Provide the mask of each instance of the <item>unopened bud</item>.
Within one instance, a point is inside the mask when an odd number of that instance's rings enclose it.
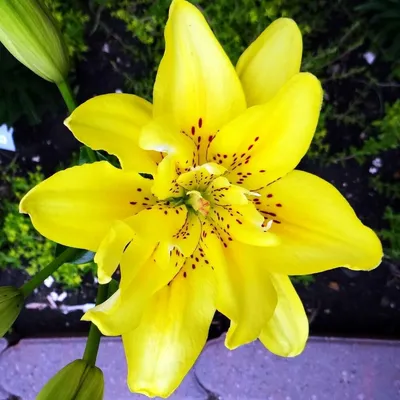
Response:
[[[3,337],[8,331],[18,316],[22,308],[24,302],[24,298],[20,290],[14,287],[8,286],[6,287],[0,287],[0,337]]]
[[[78,359],[67,365],[48,381],[35,400],[102,400],[104,391],[104,379],[102,371],[98,368],[88,364],[85,360]]]
[[[67,50],[54,19],[44,5],[41,0],[0,0],[0,40],[9,51],[22,63],[38,75],[47,80],[52,82],[59,83],[65,80],[69,67]]]

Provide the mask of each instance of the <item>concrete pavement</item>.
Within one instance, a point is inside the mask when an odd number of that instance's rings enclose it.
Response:
[[[253,343],[232,351],[225,349],[222,338],[208,343],[194,368],[177,391],[170,398],[174,400],[186,399],[191,400],[278,400],[391,400],[400,399],[400,342],[361,340],[351,340],[320,338],[311,338],[303,354],[293,359],[278,358],[270,353],[258,342]],[[33,400],[40,389],[48,379],[66,364],[82,355],[85,341],[80,338],[56,339],[26,339],[0,353],[0,400],[16,399]],[[144,400],[144,396],[131,394],[125,386],[126,368],[122,345],[119,339],[105,338],[102,342],[97,363],[104,371],[106,383],[105,400]],[[5,342],[0,341],[0,351]]]

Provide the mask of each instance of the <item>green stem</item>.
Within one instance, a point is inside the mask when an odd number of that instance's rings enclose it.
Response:
[[[99,330],[95,324],[91,323],[91,325],[84,353],[83,358],[87,363],[94,366],[96,362],[98,350],[100,344],[101,334]],[[96,305],[103,303],[107,299],[108,295],[108,284],[104,285],[99,285],[96,300]]]
[[[69,85],[67,81],[62,81],[61,83],[57,84],[69,112],[72,113],[75,109],[77,106],[74,96]]]
[[[69,248],[63,252],[49,264],[35,275],[32,279],[24,284],[20,289],[25,299],[38,287],[42,284],[44,280],[57,270],[60,266],[69,261],[72,260],[81,253],[80,249]]]
[[[66,105],[70,114],[76,109],[77,105],[74,95],[67,81],[62,81],[61,83],[57,84],[57,85]],[[95,162],[98,161],[95,153],[91,148],[87,147],[86,148],[87,154],[91,162]]]

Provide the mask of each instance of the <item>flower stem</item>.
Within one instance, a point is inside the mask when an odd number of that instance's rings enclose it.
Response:
[[[44,280],[57,270],[60,266],[69,261],[72,260],[81,253],[80,249],[69,248],[63,252],[49,264],[44,268],[37,273],[32,279],[24,284],[20,289],[24,297],[27,298],[33,291],[35,289],[42,284]]]
[[[94,366],[96,362],[101,337],[101,333],[95,324],[91,323],[88,337],[84,353],[83,358],[87,363]],[[96,299],[96,305],[103,303],[107,299],[108,295],[108,284],[104,285],[99,285],[97,294]]]
[[[74,96],[69,85],[67,81],[62,81],[61,83],[57,84],[69,112],[72,113],[75,109],[77,106]]]
[[[76,109],[77,105],[74,94],[73,93],[67,81],[62,81],[61,83],[57,84],[57,86],[61,94],[68,109],[69,113],[71,113]],[[96,155],[96,154],[91,148],[87,147],[86,148],[87,154],[91,162],[95,162],[98,161]]]

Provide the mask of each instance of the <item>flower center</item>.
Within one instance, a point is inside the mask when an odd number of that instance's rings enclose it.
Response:
[[[193,190],[186,193],[187,197],[187,199],[185,203],[190,206],[197,212],[198,212],[204,216],[207,216],[210,210],[210,201],[206,200],[199,191]]]

